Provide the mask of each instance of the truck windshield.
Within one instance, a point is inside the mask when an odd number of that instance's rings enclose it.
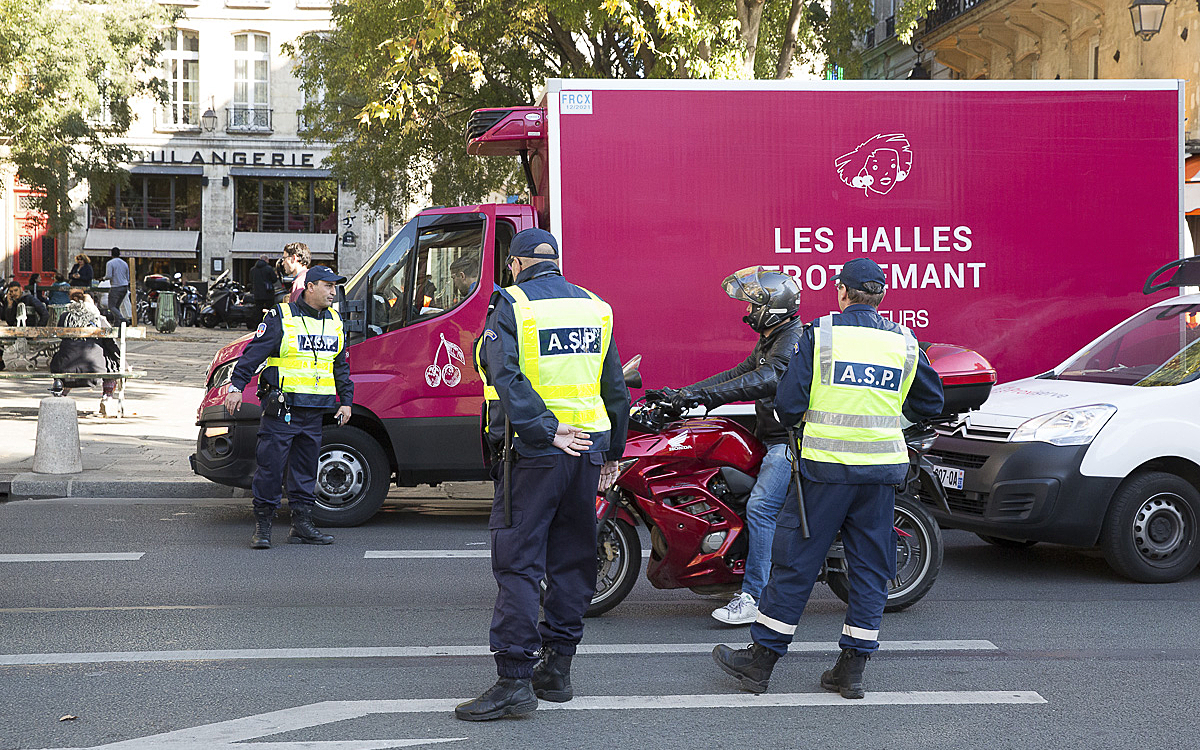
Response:
[[[1189,382],[1200,376],[1200,304],[1179,304],[1153,307],[1138,314],[1066,363],[1057,379],[1142,386],[1171,386]]]

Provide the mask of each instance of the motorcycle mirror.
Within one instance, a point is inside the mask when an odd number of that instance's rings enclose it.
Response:
[[[626,385],[630,388],[641,388],[643,383],[642,378],[638,370],[642,357],[639,353],[623,364],[622,371]]]

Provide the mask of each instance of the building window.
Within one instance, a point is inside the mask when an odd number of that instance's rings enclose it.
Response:
[[[337,183],[327,179],[263,179],[238,177],[235,183],[236,230],[241,231],[305,233],[337,233]]]
[[[1089,51],[1088,64],[1089,69],[1088,76],[1091,79],[1099,79],[1099,40],[1094,38],[1091,42]]]
[[[197,32],[178,29],[174,29],[168,36],[163,59],[163,72],[168,88],[168,102],[161,110],[159,125],[171,128],[199,128],[199,44]]]
[[[269,41],[267,35],[255,33],[243,33],[234,36],[234,90],[228,119],[227,130],[271,130],[271,111],[269,107],[269,78],[270,64]]]
[[[119,186],[102,198],[93,197],[90,207],[89,228],[189,230],[199,231],[201,227],[202,176],[152,175],[133,175],[127,188]]]

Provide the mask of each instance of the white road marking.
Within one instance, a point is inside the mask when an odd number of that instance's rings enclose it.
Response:
[[[15,654],[0,654],[0,666],[22,666],[52,664],[87,664],[113,662],[138,662],[353,658],[419,658],[491,656],[490,649],[485,645],[463,646],[346,647],[285,649],[242,649]],[[660,644],[581,644],[578,652],[583,655],[672,654],[711,653],[716,643],[664,643]],[[880,642],[881,651],[993,651],[999,648],[988,640],[912,640]],[[812,653],[837,652],[837,642],[796,642],[790,645],[791,652]]]
[[[490,558],[491,554],[490,550],[445,550],[427,549],[425,550],[368,550],[364,552],[363,559],[435,559]],[[642,559],[649,559],[651,550],[642,550]]]
[[[117,553],[53,553],[31,554],[0,554],[0,563],[41,562],[109,561],[133,561],[140,560],[145,552],[119,552]]]
[[[448,713],[464,699],[389,700],[329,701],[145,737],[96,746],[90,750],[218,750],[222,748],[263,748],[270,750],[372,750],[467,740],[466,737],[428,739],[234,744],[271,735],[381,714]],[[906,691],[902,692],[870,692],[861,700],[846,700],[833,693],[790,693],[754,695],[743,693],[688,695],[611,696],[579,696],[567,703],[539,702],[538,712],[553,711],[774,708],[783,707],[834,707],[850,709],[866,706],[905,705],[1032,705],[1048,703],[1040,694],[1030,691]]]

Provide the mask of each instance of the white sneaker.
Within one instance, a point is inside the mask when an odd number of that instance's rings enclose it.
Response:
[[[712,612],[712,616],[720,622],[730,625],[747,625],[753,623],[757,618],[759,613],[754,598],[750,595],[743,592],[734,596],[732,600],[727,605]]]

